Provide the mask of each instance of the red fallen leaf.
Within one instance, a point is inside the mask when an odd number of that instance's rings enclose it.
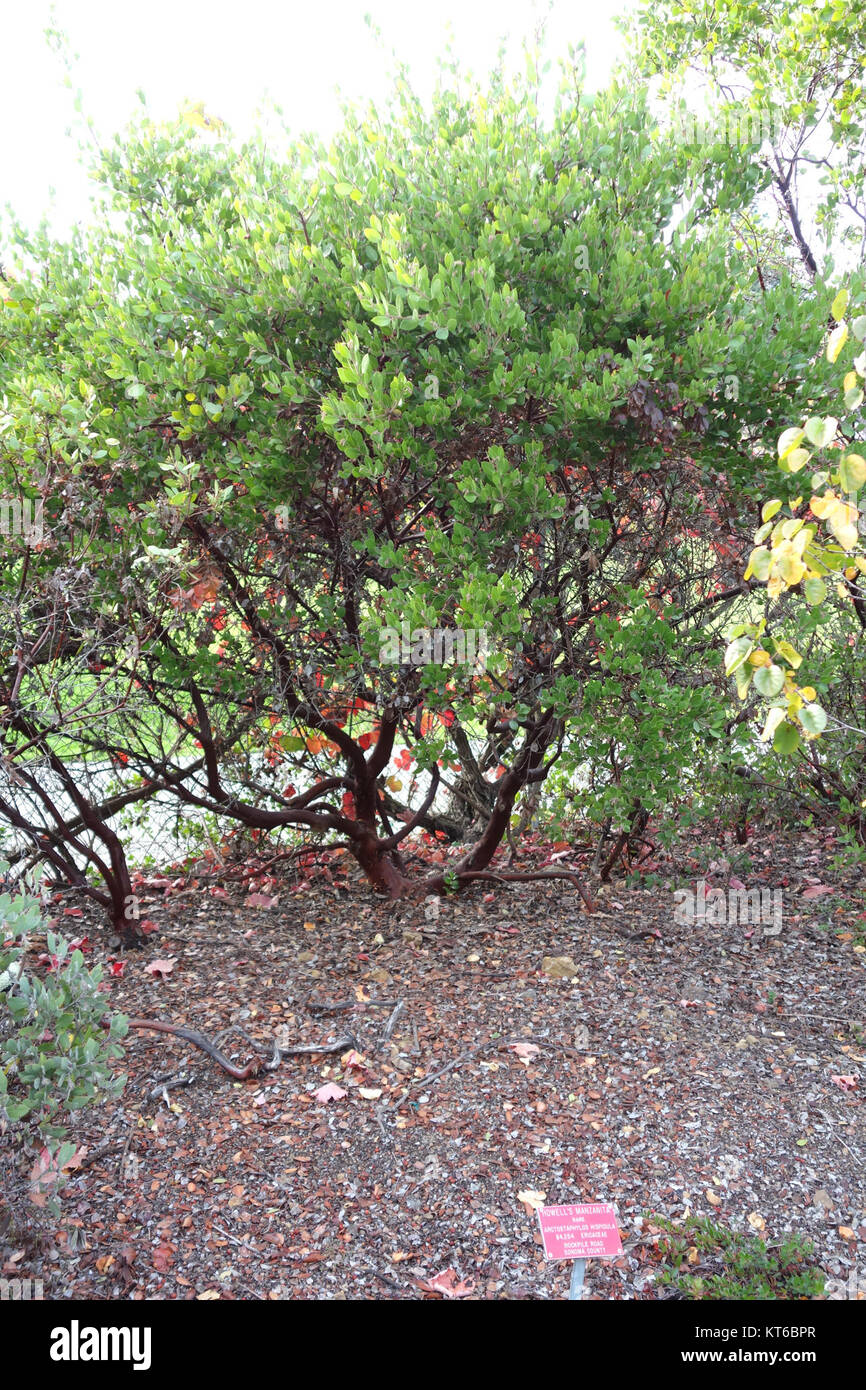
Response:
[[[539,1046],[531,1043],[513,1043],[508,1045],[509,1050],[512,1050],[520,1059],[529,1059],[537,1055],[540,1051]]]
[[[137,924],[140,932],[144,934],[151,934],[159,929],[158,923],[151,919],[143,919]]]
[[[89,938],[86,936],[80,937],[72,938],[69,943],[71,949],[79,949],[83,954],[91,950],[89,943]]]
[[[830,886],[817,884],[811,886],[804,890],[801,896],[807,899],[813,899],[828,894],[832,894],[835,890]]]
[[[418,1288],[425,1292],[438,1293],[447,1298],[460,1298],[465,1297],[474,1292],[475,1286],[474,1281],[458,1281],[454,1268],[450,1268],[434,1276],[429,1281],[416,1281]]]
[[[831,1075],[830,1080],[841,1089],[847,1091],[856,1089],[858,1085],[858,1077],[854,1075]]]
[[[117,960],[110,957],[108,964],[109,974],[114,977],[122,977],[125,969],[126,960]]]
[[[244,902],[244,907],[254,907],[266,909],[273,907],[278,903],[279,897],[256,892],[249,895]]]
[[[731,875],[728,881],[728,887],[738,891],[746,889],[746,886],[741,879],[734,875]]]
[[[230,896],[225,889],[219,886],[213,886],[210,890],[210,894],[215,897],[222,899],[226,899]]]
[[[165,979],[172,972],[176,963],[176,958],[168,958],[155,960],[143,968],[146,973],[150,973],[156,976],[158,975]]]
[[[366,1059],[361,1053],[354,1049],[351,1049],[341,1056],[341,1061],[344,1067],[365,1071],[367,1068]]]
[[[699,1008],[703,1006],[703,1001],[697,1001],[685,999],[681,999],[677,1001],[681,1007],[690,1008]]]
[[[495,895],[492,891],[483,895],[483,903],[489,903],[495,901]]]
[[[76,917],[83,917],[83,911],[78,908],[63,908],[63,915],[66,915]]]
[[[165,1272],[170,1269],[173,1263],[173,1247],[164,1241],[155,1250],[153,1256],[153,1267],[160,1272]]]
[[[330,1081],[318,1088],[314,1093],[315,1099],[321,1104],[325,1104],[332,1100],[338,1100],[344,1098],[348,1093],[345,1089]]]
[[[60,1168],[56,1158],[52,1156],[47,1147],[43,1147],[34,1163],[29,1176],[29,1199],[33,1205],[44,1208],[50,1193],[58,1184],[60,1177]]]

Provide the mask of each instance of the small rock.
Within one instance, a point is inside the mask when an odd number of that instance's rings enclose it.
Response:
[[[823,1208],[827,1212],[832,1210],[834,1206],[834,1202],[825,1189],[818,1189],[813,1196],[813,1205]]]
[[[569,956],[545,956],[542,961],[541,972],[551,978],[561,978],[570,979],[575,977],[578,973],[578,967]]]

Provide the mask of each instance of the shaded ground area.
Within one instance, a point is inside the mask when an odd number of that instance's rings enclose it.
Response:
[[[268,908],[198,890],[145,904],[158,927],[111,985],[117,1009],[187,1025],[206,1034],[241,1064],[273,1044],[347,1044],[338,1054],[289,1057],[251,1082],[235,1083],[201,1052],[180,1040],[142,1033],[129,1035],[127,1090],[119,1103],[84,1117],[73,1137],[89,1151],[63,1197],[65,1230],[46,1217],[43,1249],[18,1258],[16,1272],[43,1275],[47,1298],[422,1298],[428,1280],[450,1269],[461,1291],[480,1298],[565,1298],[569,1267],[544,1264],[534,1215],[521,1194],[545,1193],[547,1202],[611,1201],[617,1204],[625,1249],[622,1260],[587,1271],[593,1296],[617,1299],[670,1297],[657,1283],[658,1237],[647,1216],[705,1214],[738,1230],[761,1230],[771,1242],[794,1230],[814,1240],[817,1262],[835,1279],[866,1278],[866,1199],[862,1122],[866,905],[858,872],[830,867],[833,845],[814,833],[751,854],[746,884],[783,890],[783,926],[676,922],[671,887],[608,888],[589,917],[570,886],[547,881],[444,900],[440,906],[374,903],[364,891],[283,889]],[[577,976],[553,978],[542,969],[545,957],[571,957]],[[706,878],[724,888],[733,871],[723,858]],[[347,1093],[327,1102],[313,1094],[329,1081]],[[695,885],[703,862],[685,857],[679,865]],[[156,960],[174,961],[165,976],[145,971]]]

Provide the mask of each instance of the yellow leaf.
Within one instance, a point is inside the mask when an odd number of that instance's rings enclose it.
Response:
[[[835,363],[848,338],[848,329],[847,324],[843,321],[838,324],[831,334],[828,342],[826,352],[827,360],[832,363]]]
[[[811,451],[801,448],[796,448],[789,453],[786,461],[790,472],[795,473],[801,470],[812,457]]]
[[[831,531],[846,552],[854,549],[858,542],[858,510],[841,502],[829,517],[829,523]]]
[[[813,496],[810,502],[810,509],[814,515],[820,519],[825,519],[830,516],[837,507],[841,505],[839,498],[834,493],[830,492],[820,496]]]
[[[790,587],[800,582],[806,572],[806,567],[797,556],[789,552],[780,555],[777,561],[778,570],[786,584]]]
[[[845,315],[848,305],[850,296],[848,288],[841,288],[834,298],[831,308],[832,316],[838,324]]]

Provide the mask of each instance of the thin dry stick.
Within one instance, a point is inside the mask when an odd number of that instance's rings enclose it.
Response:
[[[405,1008],[405,1000],[400,1000],[394,1009],[383,1031],[382,1042],[384,1043],[389,1041],[391,1037],[398,1019]]]
[[[237,1238],[214,1222],[212,1222],[213,1229],[237,1246],[244,1248],[255,1254],[259,1255],[262,1253],[246,1242]]]
[[[457,1067],[470,1060],[490,1044],[482,1043],[462,1054],[438,1070],[410,1083],[409,1090],[425,1086]]]

